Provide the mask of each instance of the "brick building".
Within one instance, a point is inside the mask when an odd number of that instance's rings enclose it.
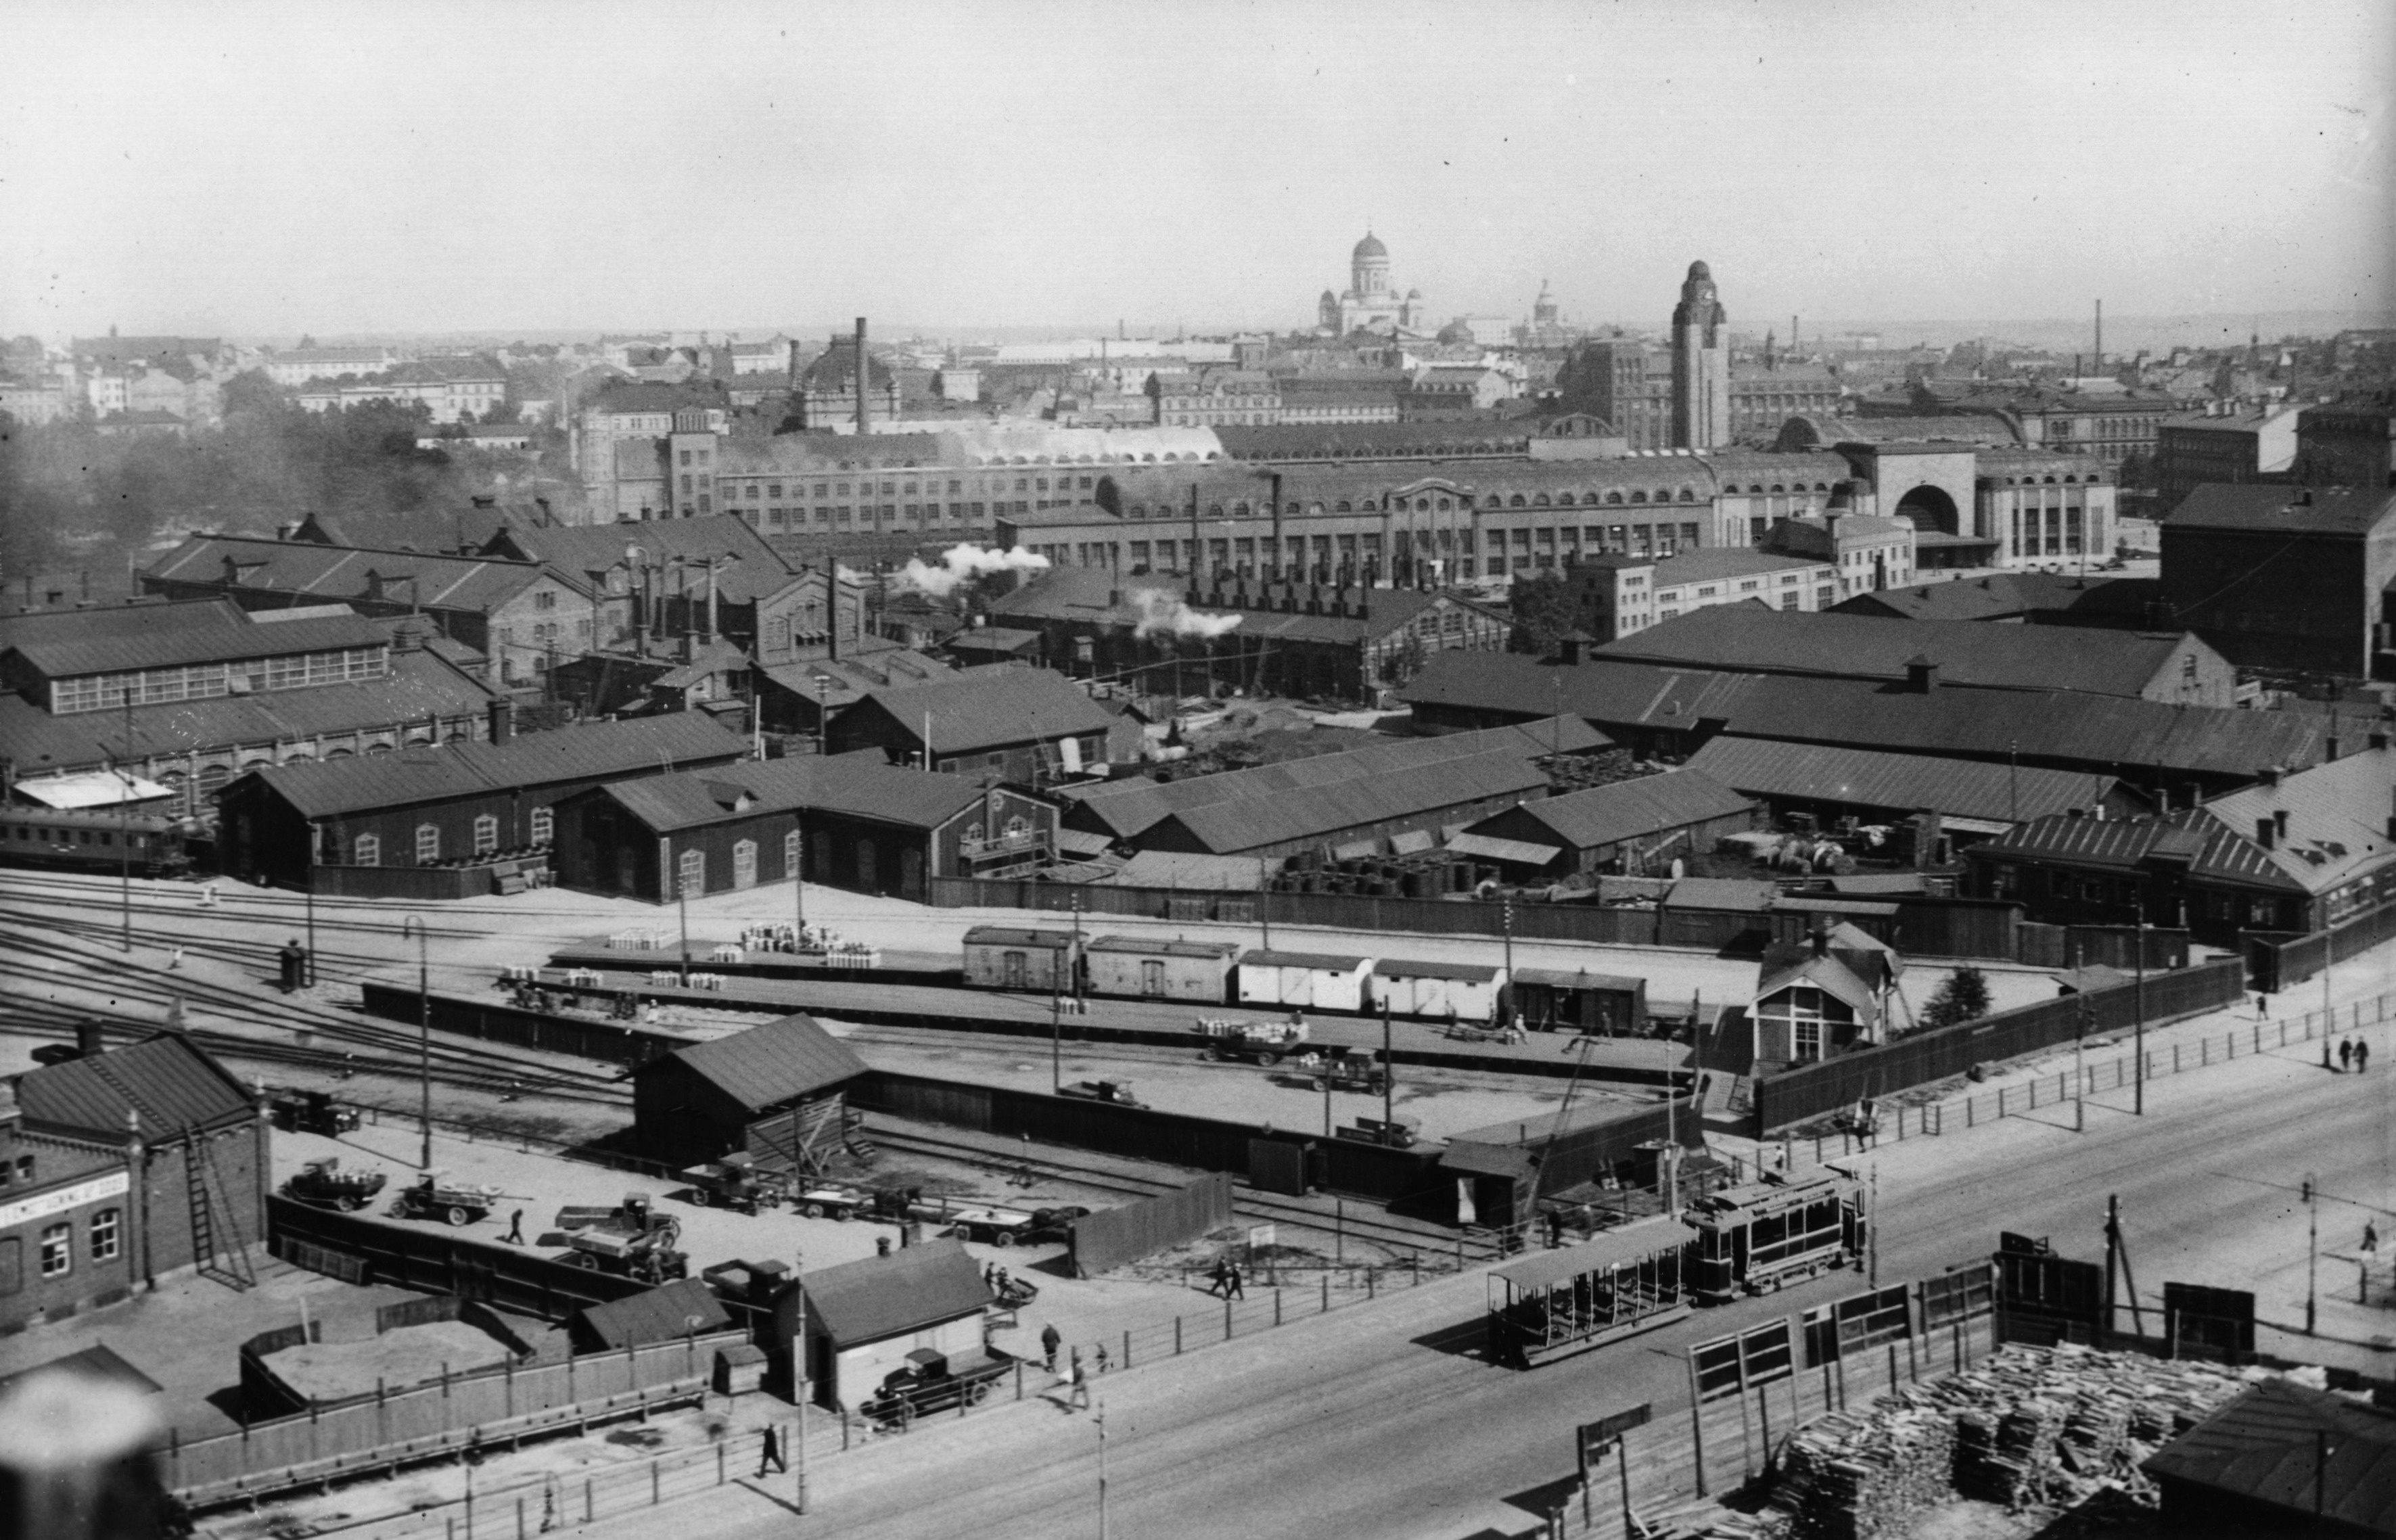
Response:
[[[186,1037],[169,1031],[116,1050],[104,1049],[97,1026],[79,1033],[80,1057],[30,1070],[0,1085],[0,1334],[110,1304],[193,1268],[245,1288],[264,1239],[264,1201],[271,1176],[268,1122],[252,1093]]]
[[[2396,486],[2396,405],[2376,403],[2305,407],[2299,415],[2294,479],[2305,485],[2375,489]]]
[[[2396,494],[2383,488],[2213,485],[2198,487],[2162,523],[2163,597],[2176,625],[2190,627],[2241,668],[2369,678],[2396,677],[2389,626],[2396,618],[2389,590],[2396,584]]]

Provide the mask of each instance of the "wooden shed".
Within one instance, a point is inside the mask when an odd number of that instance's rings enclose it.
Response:
[[[846,1085],[867,1069],[862,1060],[806,1015],[796,1014],[723,1038],[677,1049],[635,1068],[632,1076],[636,1137],[646,1156],[680,1164],[712,1159],[745,1146],[750,1124],[788,1112],[809,1115],[787,1121],[837,1140],[845,1125],[840,1113]]]
[[[1500,968],[1489,966],[1382,959],[1375,962],[1367,978],[1367,1007],[1376,1013],[1386,1007],[1391,1015],[1481,1023],[1493,1020],[1498,1008],[1503,977]]]
[[[819,1405],[853,1408],[870,1397],[913,1349],[929,1348],[953,1358],[969,1358],[985,1347],[984,1313],[992,1299],[980,1271],[959,1240],[946,1239],[801,1275],[805,1305],[807,1376]]]
[[[1618,1035],[1644,1033],[1649,1016],[1644,978],[1558,970],[1517,969],[1511,979],[1509,1010],[1530,1029]]]
[[[1364,957],[1264,950],[1244,953],[1238,964],[1237,995],[1239,1002],[1359,1014],[1364,1008],[1366,982],[1374,961]]]
[[[1020,991],[1072,990],[1074,985],[1081,948],[1075,933],[986,924],[969,929],[963,941],[963,968],[965,983],[971,987]]]
[[[1096,937],[1087,944],[1084,955],[1091,993],[1220,1004],[1229,1002],[1234,957],[1239,949],[1235,943],[1165,939],[1120,935]]]

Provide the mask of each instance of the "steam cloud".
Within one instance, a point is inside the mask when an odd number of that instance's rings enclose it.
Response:
[[[1178,595],[1167,591],[1138,590],[1128,595],[1129,602],[1138,610],[1141,617],[1133,633],[1141,640],[1158,634],[1210,640],[1225,635],[1241,625],[1243,617],[1235,614],[1205,614],[1191,609]]]
[[[925,564],[919,558],[912,558],[893,579],[898,590],[917,591],[935,597],[946,596],[969,579],[1002,571],[1043,571],[1051,565],[1049,559],[1019,547],[1002,551],[962,543],[946,550],[938,566]]]

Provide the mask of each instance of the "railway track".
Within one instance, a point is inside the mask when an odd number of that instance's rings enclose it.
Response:
[[[1145,1198],[1176,1190],[1176,1183],[1144,1178],[1058,1158],[1049,1150],[1029,1157],[925,1133],[913,1126],[896,1127],[887,1117],[869,1114],[868,1126],[873,1143],[882,1148],[962,1162],[1001,1172],[1027,1171],[1101,1190]],[[1234,1211],[1249,1217],[1330,1235],[1335,1232],[1397,1252],[1455,1255],[1461,1233],[1450,1228],[1407,1220],[1374,1211],[1335,1218],[1308,1206],[1245,1189],[1234,1199]],[[1484,1259],[1498,1255],[1488,1241],[1462,1237],[1462,1253],[1468,1259]]]

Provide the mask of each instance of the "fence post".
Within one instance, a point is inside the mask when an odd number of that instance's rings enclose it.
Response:
[[[586,1477],[585,1485],[585,1524],[594,1521],[594,1497],[592,1479]]]
[[[1223,1302],[1224,1309],[1224,1341],[1231,1341],[1233,1335],[1233,1322],[1232,1301],[1227,1296]]]
[[[1128,1371],[1133,1365],[1132,1334],[1130,1329],[1126,1328],[1124,1334],[1123,1367]]]
[[[1318,1313],[1327,1313],[1329,1284],[1327,1269],[1320,1278],[1321,1291],[1321,1306]]]
[[[1694,1468],[1697,1493],[1701,1497],[1708,1495],[1705,1469],[1702,1430],[1702,1405],[1698,1394],[1698,1384],[1693,1351],[1684,1352],[1688,1373],[1692,1415],[1691,1427]]]
[[[658,1459],[654,1456],[650,1463],[652,1481],[652,1506],[658,1506],[661,1501],[661,1477]]]
[[[1183,1353],[1183,1317],[1177,1315],[1174,1321],[1174,1350],[1177,1357]]]
[[[525,1505],[523,1497],[518,1497],[515,1501],[516,1535],[518,1540],[526,1540]]]
[[[721,1439],[717,1439],[716,1445],[718,1472],[716,1484],[720,1486],[725,1483],[726,1474],[726,1464],[725,1442]]]
[[[1368,1301],[1377,1297],[1377,1280],[1378,1268],[1368,1266],[1365,1270],[1367,1288]]]

